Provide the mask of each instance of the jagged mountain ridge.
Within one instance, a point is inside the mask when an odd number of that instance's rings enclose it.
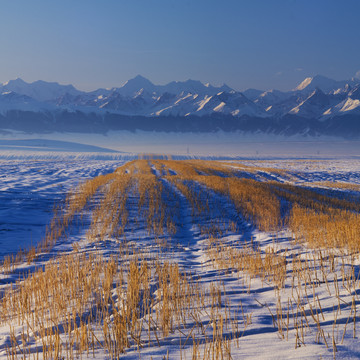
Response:
[[[213,131],[217,129],[229,129],[245,127],[245,131],[276,132],[321,133],[335,127],[337,121],[346,116],[343,122],[359,128],[355,133],[360,133],[360,79],[351,79],[347,81],[338,81],[319,76],[305,79],[293,90],[287,92],[275,90],[264,91],[252,89],[241,92],[232,89],[226,85],[218,87],[192,80],[171,82],[165,85],[155,85],[149,80],[139,75],[120,86],[110,89],[99,89],[89,92],[80,91],[71,85],[64,85],[42,81],[28,83],[20,79],[12,80],[0,85],[0,128],[18,128],[25,127],[28,132],[31,128],[31,124],[39,124],[39,118],[49,130],[57,127],[62,131],[66,131],[74,126],[71,121],[77,122],[76,131],[80,130],[79,124],[89,128],[87,122],[91,122],[90,131],[105,131],[118,127],[117,121],[124,126],[124,118],[143,119],[132,122],[137,126],[151,130],[152,123],[154,128],[162,124],[169,130],[180,131],[203,131]],[[173,122],[165,125],[165,120],[154,121],[159,117]],[[148,125],[143,124],[146,118],[151,119]],[[250,126],[249,119],[253,119],[254,126]],[[28,123],[23,123],[22,118],[27,118]],[[191,128],[190,120],[195,124]]]
[[[66,94],[73,95],[80,95],[82,92],[76,89],[75,89],[73,85],[61,85],[55,82],[48,82],[40,80],[36,81],[32,83],[28,83],[19,78],[8,81],[0,85],[0,89],[1,93],[8,92],[12,92],[17,93],[21,95],[25,95],[33,99],[41,102],[44,101],[50,101],[55,99]]]
[[[37,81],[32,83],[28,83],[20,79],[11,80],[0,85],[0,111],[15,110],[51,111],[60,110],[91,112],[111,112],[126,115],[165,116],[185,116],[194,115],[203,116],[215,113],[229,114],[235,116],[241,116],[245,115],[262,117],[283,116],[287,114],[296,114],[308,118],[319,118],[333,114],[344,100],[360,100],[360,80],[352,79],[348,81],[337,81],[321,76],[307,78],[292,91],[284,92],[276,90],[262,91],[254,89],[247,90],[243,93],[236,91],[225,85],[218,87],[192,80],[171,82],[165,85],[155,85],[149,80],[139,75],[119,87],[110,89],[100,89],[90,92],[85,92],[78,90],[72,85],[63,85],[53,82]],[[353,111],[352,106],[344,107],[342,112]],[[21,95],[27,97],[20,101]]]
[[[341,102],[360,100],[360,80],[354,79],[347,81],[336,81],[319,75],[312,78],[307,78],[292,91],[284,92],[276,90],[262,91],[254,89],[249,89],[243,92],[236,91],[225,85],[218,87],[192,80],[171,82],[165,85],[155,85],[149,80],[139,75],[120,86],[110,89],[99,89],[89,92],[78,91],[73,85],[61,85],[54,82],[36,81],[32,83],[28,83],[20,79],[11,80],[0,85],[0,111],[16,110],[49,111],[61,110],[91,112],[110,112],[127,115],[162,116],[184,116],[195,115],[202,116],[218,113],[240,116],[279,117],[289,114],[296,114],[309,118],[317,118],[327,117],[335,113],[339,113],[338,109]],[[345,113],[354,109],[350,106],[346,106],[340,113]],[[21,95],[26,96],[22,102],[20,99]]]

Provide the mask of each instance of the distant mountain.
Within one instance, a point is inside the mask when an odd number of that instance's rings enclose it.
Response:
[[[122,95],[123,96],[132,97],[136,95],[140,90],[142,90],[149,93],[152,93],[156,91],[156,87],[152,82],[140,75],[137,75],[136,77],[125,82],[125,84],[119,88],[114,88],[113,91]]]
[[[326,94],[320,89],[316,88],[307,98],[298,105],[289,111],[290,114],[295,114],[306,118],[315,119],[322,115],[326,110],[342,101],[344,97],[340,95]]]
[[[357,79],[353,79],[346,81],[339,81],[333,80],[321,75],[318,75],[314,77],[309,77],[303,80],[294,90],[297,91],[302,91],[311,92],[315,90],[315,89],[319,89],[326,93],[334,92],[345,91],[357,83]]]
[[[159,86],[158,91],[165,93],[164,92],[176,94],[180,93],[184,93],[199,94],[200,96],[209,95],[214,95],[220,92],[229,92],[234,90],[225,84],[220,87],[215,87],[209,84],[204,84],[199,81],[188,80],[183,82],[177,81],[170,82],[169,84],[163,86]]]
[[[33,111],[35,112],[39,111],[56,110],[55,106],[42,102],[40,102],[29,96],[11,91],[5,91],[0,94],[0,112],[5,112],[11,110]]]
[[[265,91],[250,88],[244,91],[243,92],[244,95],[249,99],[253,101],[259,97]]]
[[[355,115],[357,114],[360,115],[360,100],[356,99],[354,100],[350,98],[346,98],[346,99],[342,101],[334,106],[324,111],[323,115],[323,119],[325,120],[330,117],[339,116],[348,114]]]
[[[1,93],[10,91],[19,94],[28,96],[38,101],[46,101],[55,99],[66,94],[74,95],[78,95],[82,92],[73,87],[72,85],[61,85],[55,82],[47,82],[39,80],[32,83],[28,83],[19,78],[6,82],[0,85],[0,91]]]
[[[348,96],[352,99],[356,99],[360,100],[360,84],[358,84],[358,85],[354,87],[354,88],[349,91]]]
[[[271,89],[273,90],[266,91],[260,94],[254,101],[254,103],[258,105],[264,109],[265,111],[269,111],[273,105],[279,104],[287,100],[292,97],[292,96],[291,92],[280,92],[282,91]]]
[[[99,89],[89,92],[83,92],[70,85],[63,85],[53,82],[38,81],[28,83],[20,79],[11,80],[0,85],[0,129],[12,129],[35,132],[65,131],[105,133],[110,130],[119,129],[134,130],[195,131],[199,132],[221,130],[227,131],[240,130],[247,132],[264,132],[288,134],[315,135],[324,133],[342,136],[360,137],[360,79],[354,79],[339,81],[330,79],[320,75],[306,78],[293,90],[286,92],[274,89],[266,91],[251,89],[240,92],[223,85],[218,87],[195,80],[173,81],[164,85],[156,85],[139,75],[120,86],[109,89]]]

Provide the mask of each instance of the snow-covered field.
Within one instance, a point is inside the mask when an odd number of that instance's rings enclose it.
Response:
[[[166,175],[176,175],[176,170],[163,171],[151,161],[150,173],[156,176],[152,185],[160,183],[164,214],[172,219],[177,232],[171,233],[167,224],[162,232],[147,230],[150,209],[147,197],[141,207],[139,197],[140,185],[120,182],[117,188],[120,208],[119,219],[126,212],[123,233],[89,234],[97,208],[101,205],[101,194],[94,198],[68,228],[46,257],[41,254],[33,261],[16,265],[14,270],[1,273],[1,288],[4,292],[16,279],[37,267],[44,267],[51,258],[71,253],[100,256],[108,261],[126,246],[126,250],[116,261],[131,262],[137,253],[141,264],[146,258],[150,268],[154,262],[178,264],[181,273],[190,276],[204,303],[186,312],[186,318],[175,319],[167,334],[156,319],[164,312],[164,292],[157,275],[150,279],[149,287],[153,320],[139,314],[137,321],[141,330],[126,329],[130,335],[125,351],[119,358],[132,359],[330,359],[335,357],[339,359],[359,358],[360,350],[358,339],[358,307],[360,302],[355,285],[359,285],[359,254],[323,251],[325,265],[321,267],[318,262],[319,249],[312,249],[305,243],[294,243],[292,234],[285,225],[280,231],[261,231],[241,214],[233,201],[198,183],[192,184],[192,195],[199,204],[206,204],[207,211],[199,210]],[[125,168],[130,156],[115,159],[99,160],[89,157],[70,157],[12,160],[4,156],[0,163],[0,248],[1,256],[39,242],[45,235],[45,226],[51,222],[53,205],[63,204],[67,192],[85,180],[110,173],[125,163],[124,177],[141,173],[141,169]],[[283,184],[300,184],[320,190],[331,189],[337,197],[360,199],[360,159],[341,159],[246,160],[223,163],[225,167],[238,170],[238,177],[256,179],[260,181],[275,180]],[[80,341],[73,323],[72,335],[68,335],[64,319],[52,324],[54,333],[44,335],[32,329],[25,315],[21,322],[13,321],[10,314],[2,314],[0,333],[0,358],[16,358],[8,348],[13,345],[18,358],[42,358],[44,347],[59,338],[62,343],[62,358],[112,358],[107,345],[102,330],[94,325],[91,350],[80,354],[68,352],[69,340]],[[251,244],[261,256],[272,251],[286,260],[286,275],[283,286],[278,287],[271,277],[253,276],[245,271],[238,271],[235,265],[227,267],[223,263],[214,261],[209,245],[213,235],[212,231],[216,231],[216,249],[235,251],[243,248],[245,243]],[[128,295],[122,294],[115,279],[110,291],[109,329],[115,317],[115,309],[121,309],[121,301],[129,301]],[[313,263],[314,278],[303,280],[294,273],[294,265]],[[78,327],[89,318],[88,308],[77,314]],[[346,287],[348,269],[353,269],[356,280]],[[325,257],[335,254],[334,269],[329,269]],[[99,230],[105,219],[100,210],[96,223]],[[354,188],[336,187],[337,182],[354,185]],[[194,357],[194,348],[198,348],[198,357]],[[49,358],[54,358],[57,351],[53,350]],[[110,205],[100,209],[110,212]],[[221,333],[222,343],[218,342]]]
[[[352,184],[360,184],[360,174],[359,169],[360,159],[356,158],[341,157],[339,158],[335,158],[323,160],[319,159],[295,159],[287,160],[289,159],[266,160],[261,161],[247,160],[242,160],[241,163],[246,165],[255,166],[259,166],[271,169],[281,169],[285,170],[294,177],[294,181],[299,184],[303,182],[308,183],[323,181],[333,181],[336,188],[336,182],[346,182]]]
[[[112,172],[125,161],[120,158],[116,160],[95,160],[82,157],[75,159],[60,153],[55,159],[47,152],[44,159],[36,153],[26,152],[27,158],[19,160],[15,159],[8,160],[9,154],[1,153],[7,160],[0,160],[0,257],[18,250],[27,248],[31,245],[35,245],[44,237],[45,229],[52,217],[53,208],[63,202],[68,191],[80,183],[96,176]]]

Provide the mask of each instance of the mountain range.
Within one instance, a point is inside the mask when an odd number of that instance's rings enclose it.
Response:
[[[236,131],[290,135],[329,135],[356,138],[360,137],[360,79],[353,78],[349,80],[338,81],[319,75],[307,78],[291,91],[247,89],[243,92],[236,91],[225,84],[219,87],[193,80],[171,82],[165,85],[155,85],[147,79],[139,75],[120,86],[109,89],[99,89],[89,92],[80,91],[71,85],[63,85],[53,82],[38,81],[28,83],[19,78],[0,84],[0,129],[13,129],[31,132],[67,131],[105,133],[110,130],[132,130],[193,132]]]

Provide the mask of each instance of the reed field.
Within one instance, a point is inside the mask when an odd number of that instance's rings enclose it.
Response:
[[[331,163],[295,160],[289,161],[254,161],[174,160],[169,157],[143,155],[118,167],[114,171],[87,179],[68,190],[64,200],[55,204],[51,219],[39,242],[20,251],[3,256],[0,267],[0,359],[147,359],[216,360],[252,358],[271,359],[335,359],[356,358],[360,352],[360,289],[360,167],[352,169],[349,179],[340,170],[326,171]]]

